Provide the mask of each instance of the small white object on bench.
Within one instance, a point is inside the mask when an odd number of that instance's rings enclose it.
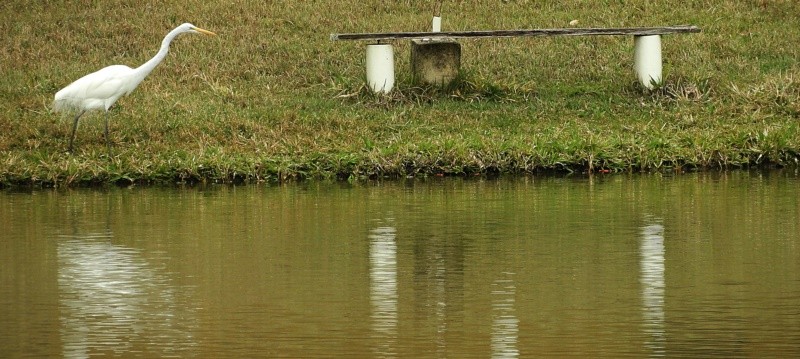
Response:
[[[387,44],[381,44],[380,41],[429,39],[431,40],[492,37],[545,36],[593,36],[626,35],[634,36],[634,68],[640,83],[647,89],[652,89],[654,85],[662,82],[661,36],[667,34],[690,33],[697,33],[701,31],[699,27],[687,25],[680,26],[629,28],[567,28],[545,29],[509,30],[428,32],[363,33],[331,34],[330,39],[334,41],[354,40],[371,41],[377,41],[379,45],[368,45],[368,56],[367,63],[368,67],[376,62],[369,60],[370,46],[392,46]],[[382,75],[372,70],[373,78],[391,77],[391,83],[394,84],[394,58],[379,67],[387,73]],[[370,70],[368,70],[368,81],[374,92],[390,92],[392,87],[384,86],[373,87],[373,83],[380,85],[380,80],[369,81]],[[384,47],[383,53],[390,53]],[[391,62],[391,72],[387,67]],[[384,84],[389,83],[387,79]]]

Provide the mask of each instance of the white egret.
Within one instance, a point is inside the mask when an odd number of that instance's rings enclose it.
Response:
[[[183,33],[199,33],[209,35],[217,35],[210,31],[199,28],[189,23],[184,23],[168,33],[163,40],[160,49],[154,57],[140,66],[134,69],[124,65],[112,65],[84,76],[57,92],[54,97],[53,110],[58,111],[76,111],[69,146],[69,152],[73,151],[73,143],[79,119],[86,111],[99,110],[105,110],[105,136],[108,149],[110,154],[110,146],[108,130],[108,110],[120,97],[131,93],[158,64],[164,59],[168,52],[170,43],[174,38]]]

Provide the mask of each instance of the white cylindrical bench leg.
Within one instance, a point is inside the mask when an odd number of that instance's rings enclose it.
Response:
[[[387,93],[391,91],[395,82],[394,59],[393,46],[389,44],[373,44],[367,45],[366,58],[366,62],[367,82],[372,91],[378,93]]]
[[[641,84],[648,89],[652,89],[654,85],[662,83],[662,64],[661,41],[660,35],[650,35],[646,36],[634,36],[635,45],[634,54],[634,65],[637,76]]]

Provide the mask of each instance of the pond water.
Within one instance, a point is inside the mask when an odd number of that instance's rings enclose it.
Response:
[[[435,179],[353,184],[343,183],[166,189],[150,188],[0,192],[0,357],[327,357],[450,357],[454,358],[575,357],[800,357],[800,177],[796,170],[785,171],[565,178]]]

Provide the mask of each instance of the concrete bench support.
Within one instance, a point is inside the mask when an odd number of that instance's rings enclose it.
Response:
[[[427,40],[413,39],[411,46],[411,64],[414,80],[419,83],[440,86],[446,86],[456,79],[460,70],[461,62],[461,45],[453,39],[445,39]]]

